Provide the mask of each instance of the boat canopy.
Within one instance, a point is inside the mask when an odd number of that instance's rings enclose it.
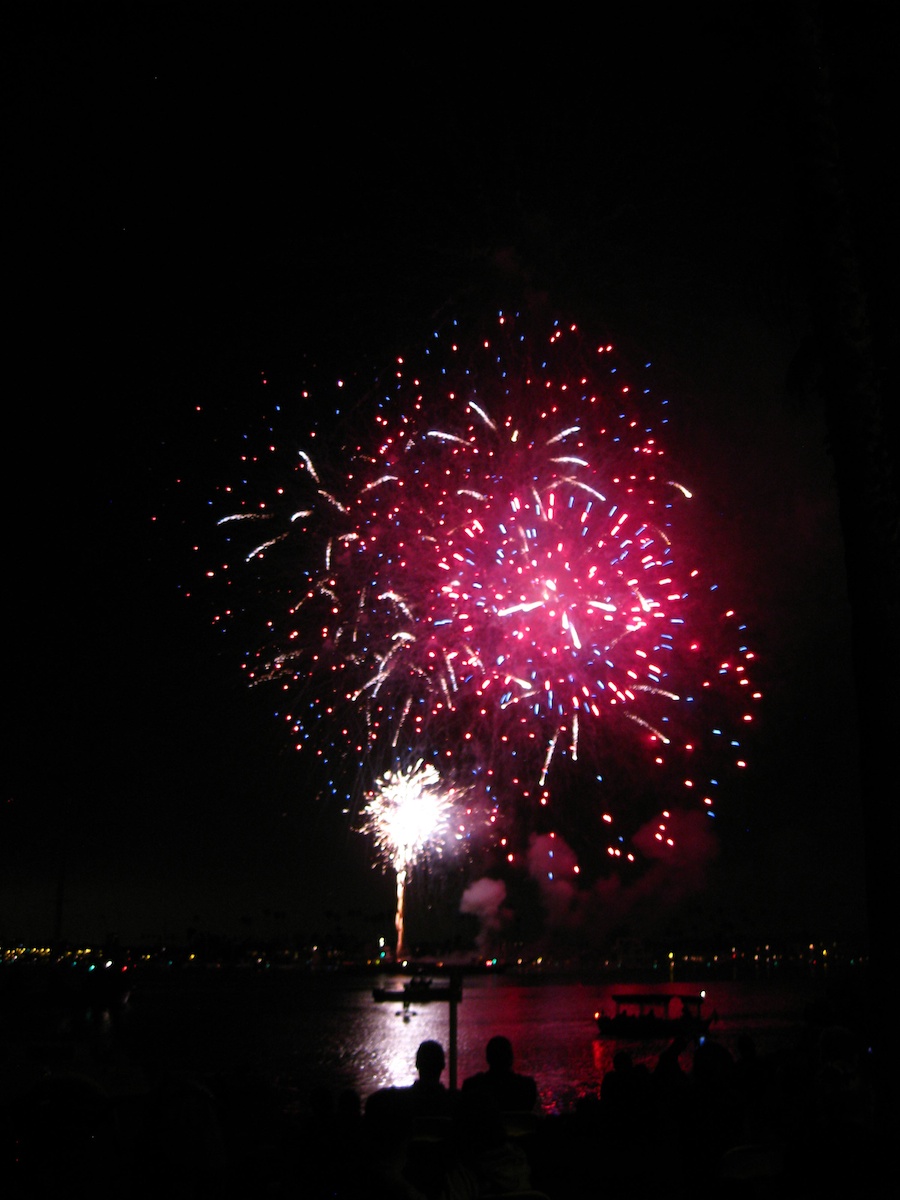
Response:
[[[641,1015],[650,1010],[662,1008],[667,1014],[672,1002],[678,1001],[687,1008],[693,1008],[699,1010],[705,998],[704,994],[676,994],[655,992],[657,993],[633,993],[613,995],[612,999],[618,1012],[627,1007],[636,1007]]]

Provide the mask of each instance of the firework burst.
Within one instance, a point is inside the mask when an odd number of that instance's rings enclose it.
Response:
[[[362,832],[371,836],[384,864],[395,872],[396,882],[395,928],[396,932],[396,956],[398,960],[405,954],[405,898],[408,881],[415,864],[430,856],[440,857],[453,841],[460,842],[465,835],[464,826],[459,824],[461,797],[457,790],[444,784],[434,765],[419,761],[404,771],[386,772],[369,794],[363,812]]]
[[[690,490],[674,476],[661,441],[668,406],[649,389],[649,364],[627,377],[611,346],[588,341],[572,324],[529,334],[520,319],[501,315],[481,330],[448,323],[417,355],[397,359],[388,377],[356,407],[354,432],[336,464],[301,450],[279,495],[262,507],[247,502],[225,519],[238,525],[265,521],[265,533],[245,551],[276,609],[248,672],[253,683],[276,683],[290,703],[282,713],[297,743],[329,763],[333,777],[362,772],[372,778],[418,756],[457,779],[477,780],[511,841],[519,844],[552,804],[555,821],[569,813],[591,842],[613,857],[634,858],[632,838],[653,814],[696,803],[713,815],[720,780],[746,764],[740,742],[759,696],[748,679],[752,655],[739,623],[690,551]]]

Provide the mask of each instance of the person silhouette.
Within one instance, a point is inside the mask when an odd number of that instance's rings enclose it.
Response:
[[[419,1045],[416,1056],[417,1078],[407,1090],[409,1110],[415,1118],[448,1117],[454,1113],[453,1096],[441,1079],[446,1063],[444,1051],[440,1043],[433,1040],[426,1040]]]
[[[371,1195],[392,1200],[423,1200],[438,1193],[448,1168],[456,1097],[441,1081],[446,1062],[443,1048],[439,1042],[428,1040],[419,1044],[415,1061],[418,1076],[411,1085],[383,1087],[372,1093],[365,1102],[364,1120],[368,1138],[367,1165]]]
[[[488,1041],[485,1052],[488,1069],[470,1076],[463,1081],[461,1093],[463,1101],[493,1106],[501,1112],[533,1112],[537,1103],[537,1087],[534,1077],[519,1074],[513,1070],[514,1059],[513,1048],[509,1039],[501,1035],[495,1035]]]
[[[379,1123],[390,1122],[408,1125],[431,1118],[448,1118],[453,1115],[455,1097],[443,1083],[441,1079],[446,1062],[443,1048],[439,1042],[427,1040],[418,1046],[415,1063],[418,1076],[412,1084],[405,1086],[391,1086],[382,1088],[370,1095],[365,1105],[365,1114]]]

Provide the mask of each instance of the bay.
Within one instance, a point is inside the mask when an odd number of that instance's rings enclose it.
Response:
[[[380,1087],[408,1085],[415,1077],[415,1053],[420,1042],[432,1038],[451,1050],[451,1014],[448,1002],[409,1005],[373,1000],[373,984],[402,986],[404,977],[269,970],[258,973],[197,971],[137,982],[116,1035],[140,1070],[189,1072],[201,1076],[254,1078],[291,1089],[302,1108],[316,1089],[355,1092],[363,1099]],[[571,1111],[580,1097],[596,1092],[619,1044],[599,1037],[593,1014],[600,1009],[612,1010],[612,994],[630,990],[648,990],[648,979],[565,977],[505,973],[466,975],[456,1013],[455,1071],[458,1082],[485,1067],[484,1050],[490,1036],[503,1033],[513,1043],[516,1069],[537,1079],[541,1110],[549,1115]],[[652,986],[675,993],[706,991],[705,1014],[716,1016],[709,1035],[737,1056],[740,1035],[748,1034],[762,1056],[793,1049],[814,1031],[814,1021],[862,1026],[865,1019],[865,976],[777,975],[745,979],[655,980]],[[666,1043],[643,1043],[629,1047],[636,1060],[652,1064]],[[690,1047],[681,1062],[690,1069]]]

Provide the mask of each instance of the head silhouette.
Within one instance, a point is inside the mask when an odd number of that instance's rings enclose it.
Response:
[[[416,1057],[416,1065],[420,1078],[426,1082],[438,1082],[445,1065],[445,1055],[442,1047],[437,1041],[427,1040],[420,1044]]]
[[[486,1059],[490,1068],[501,1071],[508,1071],[512,1069],[513,1061],[513,1051],[511,1041],[500,1034],[491,1038],[487,1044],[486,1051]]]

